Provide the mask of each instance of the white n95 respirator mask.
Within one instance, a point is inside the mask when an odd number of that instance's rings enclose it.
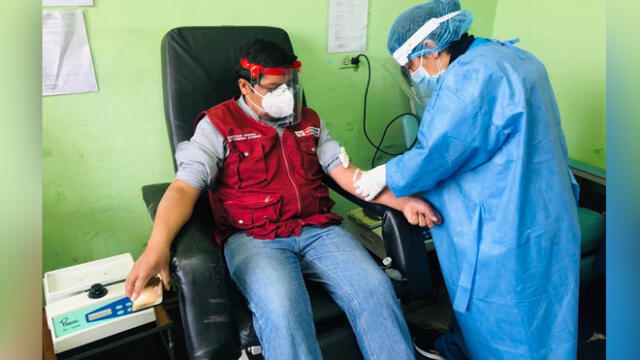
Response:
[[[267,93],[266,95],[262,95],[252,87],[251,87],[256,94],[262,98],[262,110],[264,111],[274,118],[282,118],[291,115],[294,111],[295,99],[292,91],[288,88],[286,84],[283,84],[274,90]]]

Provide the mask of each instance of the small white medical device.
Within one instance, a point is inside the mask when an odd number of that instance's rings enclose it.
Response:
[[[153,307],[133,313],[131,300],[125,295],[124,282],[134,262],[131,254],[127,253],[65,268],[45,273],[43,280],[46,305],[45,310],[49,329],[51,333],[55,353],[60,353],[156,320]]]

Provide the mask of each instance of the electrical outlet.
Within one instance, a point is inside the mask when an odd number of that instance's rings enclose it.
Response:
[[[348,55],[341,57],[341,64],[340,69],[354,69],[354,70],[358,69],[358,64],[353,64],[351,61],[351,59],[355,56]]]

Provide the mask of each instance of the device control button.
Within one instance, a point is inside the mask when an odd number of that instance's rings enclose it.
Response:
[[[131,312],[132,311],[131,307],[129,307],[125,310],[128,312]]]
[[[123,308],[123,305],[117,305],[115,308],[118,310]]]
[[[125,305],[125,306],[130,307],[132,306],[132,302],[127,302]]]
[[[124,314],[124,310],[121,310],[117,312],[117,315],[121,315]]]

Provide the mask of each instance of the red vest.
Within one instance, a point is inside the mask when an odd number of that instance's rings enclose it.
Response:
[[[208,193],[216,225],[215,241],[220,245],[235,232],[242,229],[248,235],[262,239],[271,239],[298,235],[304,225],[326,226],[340,223],[342,217],[330,212],[335,202],[329,198],[328,189],[321,181],[323,174],[316,151],[319,139],[320,121],[316,113],[311,109],[303,108],[302,119],[299,124],[286,127],[280,137],[275,128],[251,118],[231,99],[204,112],[227,142],[229,154],[219,171],[214,188]]]

